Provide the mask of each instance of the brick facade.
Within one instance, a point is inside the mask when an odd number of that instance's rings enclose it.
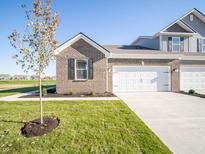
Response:
[[[106,63],[107,61],[104,54],[83,40],[81,39],[66,49],[56,56],[56,69],[57,93],[63,94],[67,94],[71,92],[76,93],[88,93],[92,92],[99,93],[104,93],[106,90]],[[93,60],[93,80],[78,81],[76,80],[68,80],[68,60],[69,58],[80,59],[92,58]]]

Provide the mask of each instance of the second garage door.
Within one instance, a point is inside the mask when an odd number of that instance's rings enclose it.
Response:
[[[205,90],[205,67],[201,67],[181,66],[180,81],[180,89],[184,91],[187,91],[191,89],[198,90]]]
[[[113,69],[113,91],[116,92],[128,92],[147,91],[170,91],[170,70],[168,66],[143,66],[139,67],[133,66],[114,66]]]

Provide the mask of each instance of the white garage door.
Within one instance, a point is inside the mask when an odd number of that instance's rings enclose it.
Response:
[[[180,71],[181,69],[180,78],[180,89],[186,91],[191,89],[198,90],[205,90],[205,67],[191,67],[181,66]]]
[[[116,92],[128,92],[147,91],[170,91],[170,70],[168,66],[152,66],[154,67],[148,66],[142,66],[138,67],[134,66],[114,66],[113,69],[113,91]]]

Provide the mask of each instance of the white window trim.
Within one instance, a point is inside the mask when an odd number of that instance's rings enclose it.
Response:
[[[179,53],[180,53],[181,49],[180,50],[181,46],[181,44],[180,40],[181,42],[181,37],[172,37],[172,52]],[[174,38],[179,38],[179,44],[174,44],[173,41]],[[173,46],[175,45],[179,45],[179,50],[173,50]]]
[[[75,80],[82,80],[80,81],[84,80],[88,80],[88,70],[89,72],[88,67],[88,59],[75,59]],[[77,76],[77,70],[86,70],[87,74],[86,72],[86,78],[84,79],[78,79]],[[85,61],[86,61],[87,65],[86,64],[86,69],[77,69],[77,62],[78,60]]]

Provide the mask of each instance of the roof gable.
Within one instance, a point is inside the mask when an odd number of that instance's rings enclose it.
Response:
[[[105,54],[105,57],[108,57],[109,55],[109,51],[90,38],[81,32],[79,33],[70,39],[59,46],[55,51],[55,55],[57,55],[62,51],[76,42],[81,39],[82,39],[94,47],[100,51],[104,54]]]
[[[193,14],[200,19],[205,23],[205,15],[197,9],[195,8],[193,9],[181,17],[180,20],[181,20],[187,16],[191,14]]]
[[[178,29],[179,30],[179,28],[183,31],[178,31],[179,32],[195,33],[196,33],[192,28],[185,23],[180,19],[179,19],[177,20],[166,27],[159,32],[166,32],[170,30],[168,29],[172,29],[173,33],[174,31],[177,32]],[[175,26],[176,30],[173,29],[173,26]],[[177,28],[176,26],[177,24]]]
[[[183,21],[183,19],[191,14],[195,14],[194,15],[205,23],[205,15],[195,8],[193,9],[192,10],[188,12],[184,15],[178,19],[176,20],[172,23],[160,31],[160,32],[154,35],[155,36],[153,37],[158,36],[159,33],[161,33],[168,32],[170,28],[171,28],[175,25],[177,24],[179,26],[186,31],[182,32],[184,31],[180,32],[185,34],[186,33],[190,34],[191,33],[196,34],[197,32],[196,30],[189,25]],[[173,29],[172,30],[173,32]]]
[[[189,32],[191,32],[187,30],[178,24],[176,23],[166,29],[165,31],[168,32],[186,32],[184,33]]]

